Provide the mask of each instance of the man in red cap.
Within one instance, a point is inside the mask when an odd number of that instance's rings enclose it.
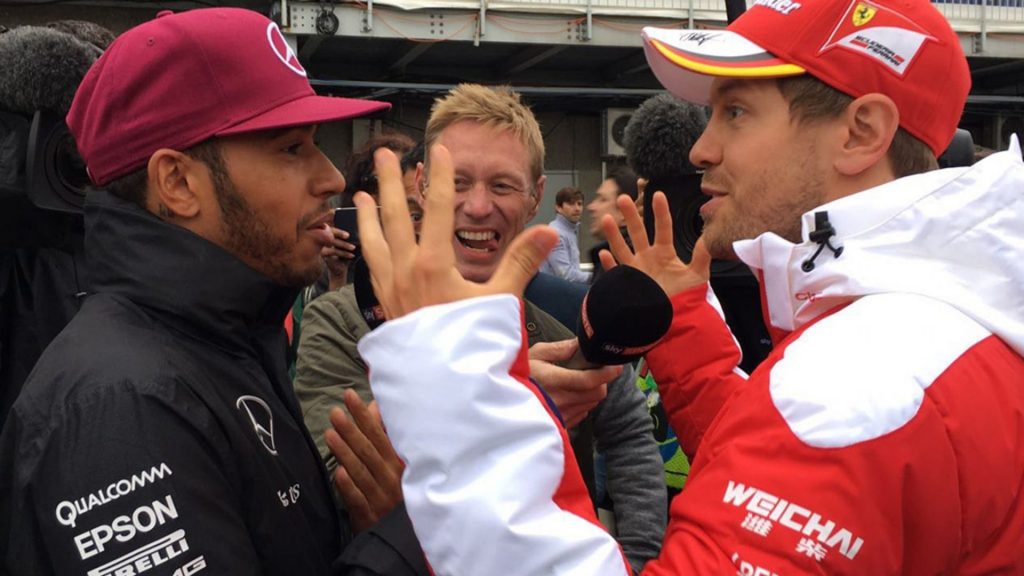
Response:
[[[316,96],[297,57],[275,24],[258,13],[239,9],[212,9],[162,15],[121,35],[94,64],[80,85],[66,120],[96,187],[85,207],[88,296],[79,313],[43,354],[6,422],[0,443],[0,572],[7,574],[329,574],[350,535],[336,515],[330,486],[286,376],[283,319],[300,288],[319,277],[321,248],[331,244],[329,197],[344,189],[344,178],[313,141],[317,125],[387,109],[386,103]]]
[[[1018,142],[971,167],[936,170],[936,158],[951,140],[969,89],[969,72],[956,33],[927,0],[759,0],[725,31],[644,30],[645,49],[657,77],[677,96],[711,105],[711,121],[690,156],[703,170],[705,230],[689,265],[679,260],[673,247],[667,200],[659,192],[653,199],[656,228],[652,244],[631,201],[619,199],[635,249],[628,248],[610,217],[603,222],[612,246],[601,262],[638,267],[653,277],[672,298],[675,319],[667,336],[647,357],[674,429],[693,464],[687,486],[674,501],[661,555],[645,567],[644,574],[1024,574],[1024,456],[1024,265],[1024,167]],[[381,301],[392,317],[360,346],[389,435],[407,465],[402,481],[407,508],[435,572],[456,574],[629,573],[612,539],[595,527],[579,491],[564,435],[526,381],[520,326],[506,320],[520,303],[502,292],[516,292],[555,240],[550,230],[534,229],[514,245],[488,286],[468,285],[440,263],[451,258],[429,239],[451,225],[442,218],[451,194],[432,182],[419,248],[386,206],[402,207],[396,168],[381,179],[386,235],[363,233],[364,253],[380,285]],[[757,272],[776,345],[771,355],[749,376],[737,369],[740,353],[707,282],[711,257],[739,257]],[[496,494],[488,489],[499,475],[510,488]],[[367,226],[373,221],[369,201],[359,198]]]

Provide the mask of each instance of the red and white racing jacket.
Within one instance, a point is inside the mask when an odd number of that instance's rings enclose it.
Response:
[[[830,245],[844,248],[838,257],[827,247],[806,267],[819,245],[809,240],[795,245],[771,234],[737,244],[737,254],[759,274],[769,320],[778,337],[773,353],[749,378],[736,368],[740,354],[707,285],[673,296],[675,317],[669,334],[647,358],[682,446],[695,458],[686,489],[674,500],[661,556],[647,565],[643,574],[1024,574],[1024,261],[1024,167],[1017,144],[969,168],[944,170],[902,179],[822,206],[804,216],[804,239],[815,229],[815,213],[826,212],[835,231]],[[431,566],[438,575],[629,574],[615,541],[596,524],[563,429],[528,379],[519,301],[509,296],[493,296],[427,308],[382,326],[359,345],[371,368],[371,383],[393,442],[408,466],[402,479],[407,508]]]

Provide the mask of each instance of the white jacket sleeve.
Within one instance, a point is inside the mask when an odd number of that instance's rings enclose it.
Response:
[[[362,340],[358,348],[370,367],[370,381],[391,440],[407,466],[402,481],[405,502],[416,533],[435,574],[500,574],[504,576],[545,574],[622,575],[631,573],[616,542],[598,524],[564,430],[528,376],[527,350],[522,330],[522,308],[520,300],[508,295],[478,298],[424,309],[385,324]]]

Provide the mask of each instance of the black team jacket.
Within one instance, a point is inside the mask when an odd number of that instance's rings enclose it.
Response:
[[[280,287],[214,244],[105,193],[97,193],[86,206],[86,248],[90,294],[78,314],[45,351],[10,414],[0,438],[0,575],[254,574],[275,575],[364,574],[341,567],[336,559],[351,539],[346,523],[336,515],[331,486],[305,425],[286,374],[286,341],[282,322],[299,290]],[[368,555],[380,555],[375,543],[365,548]]]

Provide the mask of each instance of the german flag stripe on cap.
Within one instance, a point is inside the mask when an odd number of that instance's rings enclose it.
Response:
[[[788,63],[766,52],[740,56],[716,56],[709,54],[699,54],[672,47],[652,37],[649,42],[659,55],[678,66],[695,72],[712,76],[731,77],[767,78],[800,75],[806,72],[802,67]]]

